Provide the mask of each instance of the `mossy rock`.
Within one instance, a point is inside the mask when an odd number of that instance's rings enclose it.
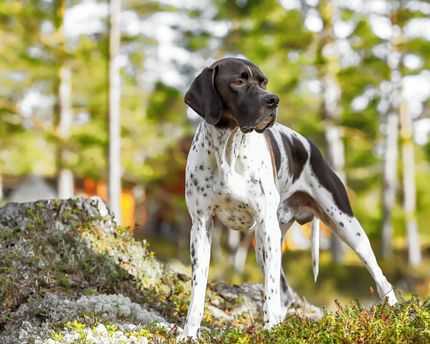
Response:
[[[71,319],[69,315],[85,318],[72,310],[61,318],[49,311],[38,312],[50,298],[61,300],[58,304],[68,304],[72,305],[86,296],[111,295],[129,298],[131,302],[152,310],[168,323],[182,324],[188,307],[190,288],[189,277],[175,273],[156,259],[145,241],[138,241],[133,238],[129,229],[117,226],[112,213],[100,197],[39,201],[31,203],[10,203],[0,209],[0,318],[0,334],[10,342],[25,322],[34,328],[21,338],[31,338],[31,333],[40,332],[39,337],[61,327]],[[251,288],[214,283],[208,286],[208,304],[204,325],[210,327],[222,326],[232,319],[247,321],[242,315],[254,313],[253,318],[257,319],[262,299],[261,291],[247,293]],[[248,310],[243,307],[243,300],[249,305]]]

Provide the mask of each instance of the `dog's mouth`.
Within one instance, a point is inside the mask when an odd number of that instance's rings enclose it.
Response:
[[[256,132],[261,133],[262,133],[267,129],[273,126],[276,120],[276,113],[272,114],[270,114],[263,119],[255,128]]]
[[[241,126],[240,129],[243,133],[247,133],[251,132],[255,130],[258,133],[262,133],[267,129],[273,126],[276,120],[276,111],[269,113],[263,117],[263,118],[257,125],[253,126]]]
[[[256,128],[252,127],[246,126],[241,126],[240,128],[241,132],[246,134],[247,133],[253,132],[252,131]]]

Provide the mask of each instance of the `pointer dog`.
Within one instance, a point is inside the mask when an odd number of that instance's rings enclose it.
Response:
[[[192,285],[191,300],[182,337],[196,337],[203,315],[211,246],[213,219],[214,215],[227,227],[234,230],[255,231],[257,261],[264,275],[264,321],[266,327],[271,327],[283,320],[286,308],[298,298],[289,285],[281,267],[281,241],[294,220],[302,224],[312,221],[312,239],[314,273],[316,278],[318,251],[318,218],[323,221],[354,250],[375,280],[379,296],[390,304],[397,302],[393,289],[378,265],[365,232],[353,214],[344,185],[328,165],[317,148],[309,140],[287,127],[276,123],[277,110],[279,98],[266,90],[267,79],[257,66],[246,60],[237,58],[223,58],[204,69],[194,80],[185,96],[185,102],[204,119],[198,127],[188,157],[186,171],[186,203],[192,219],[191,240]]]

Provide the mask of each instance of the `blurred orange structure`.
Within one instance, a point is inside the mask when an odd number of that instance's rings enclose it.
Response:
[[[123,187],[121,194],[121,213],[122,225],[127,226],[134,230],[135,226],[135,213],[136,203],[135,199],[131,190]],[[83,182],[83,193],[88,196],[92,196],[96,195],[103,199],[103,200],[107,202],[108,198],[107,186],[105,182],[93,180],[95,179],[85,178]]]

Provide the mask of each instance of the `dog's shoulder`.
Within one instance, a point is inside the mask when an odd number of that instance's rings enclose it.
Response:
[[[282,168],[283,161],[285,161],[288,167],[289,173],[292,177],[293,181],[299,178],[304,167],[310,156],[310,150],[311,148],[308,140],[303,136],[297,132],[286,126],[276,123],[273,127],[266,130],[265,133],[267,139],[270,144],[273,154],[276,166],[278,171]]]

